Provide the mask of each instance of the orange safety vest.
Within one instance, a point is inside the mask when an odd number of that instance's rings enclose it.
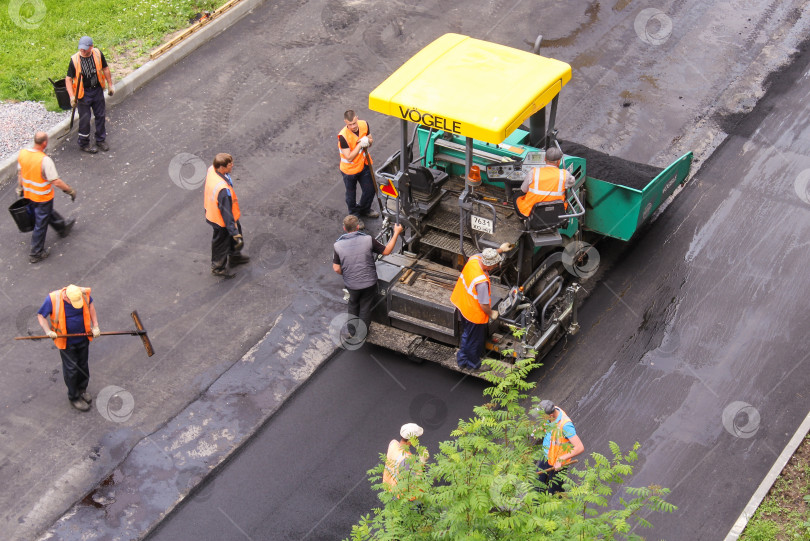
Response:
[[[403,447],[398,440],[392,440],[389,444],[387,452],[385,467],[383,473],[383,482],[389,486],[391,491],[399,482],[399,471],[401,466],[404,465],[408,456],[413,455],[407,449],[403,449]]]
[[[519,210],[524,216],[529,216],[535,204],[545,202],[551,202],[559,200],[565,201],[565,188],[566,170],[553,166],[545,165],[547,166],[536,167],[532,170],[533,178],[527,193],[517,198],[516,203]]]
[[[76,52],[71,58],[74,68],[73,88],[75,99],[82,99],[84,95],[84,79],[82,76],[82,85],[78,89],[78,95],[77,92],[77,88],[79,76],[81,72],[80,53]],[[102,71],[101,56],[101,52],[95,48],[92,51],[97,74],[97,77],[102,88],[106,88],[106,80]]]
[[[552,466],[557,463],[557,458],[571,449],[572,445],[564,435],[563,430],[563,426],[571,421],[565,412],[558,407],[559,415],[556,421],[556,425],[551,432],[551,438],[548,453],[548,463]],[[563,465],[570,463],[570,459],[564,461]]]
[[[67,333],[64,302],[70,302],[65,295],[66,287],[59,290],[53,291],[49,294],[52,306],[50,317],[50,322],[51,330],[55,331],[58,335],[66,335]],[[80,288],[82,292],[83,301],[83,313],[85,332],[91,333],[92,326],[89,307],[91,288]],[[67,338],[55,338],[54,343],[58,349],[65,349],[67,344]],[[87,337],[89,341],[93,340],[92,334]]]
[[[18,161],[22,178],[23,193],[23,197],[27,198],[33,202],[46,202],[54,199],[54,191],[51,183],[43,178],[42,173],[42,163],[47,154],[39,150],[26,148],[19,151]]]
[[[239,207],[237,194],[231,185],[217,173],[212,164],[208,169],[204,190],[204,206],[206,219],[222,227],[226,227],[222,215],[218,206],[218,195],[221,189],[230,189],[232,200],[232,213],[235,221],[239,220],[241,215]]]
[[[339,139],[342,135],[349,145],[349,151],[353,151],[362,137],[368,135],[368,125],[366,121],[358,120],[358,134],[356,134],[346,127],[341,130],[338,135],[338,148],[340,156],[340,170],[344,173],[350,175],[360,173],[363,169],[365,165],[365,152],[361,151],[357,155],[352,161],[347,160],[341,151]],[[369,156],[370,163],[373,164],[373,162]]]
[[[459,310],[463,317],[472,323],[480,324],[489,322],[489,317],[482,309],[478,299],[476,287],[479,283],[486,282],[489,289],[490,283],[489,277],[484,270],[479,256],[471,256],[467,263],[464,267],[458,279],[451,296],[451,301]]]

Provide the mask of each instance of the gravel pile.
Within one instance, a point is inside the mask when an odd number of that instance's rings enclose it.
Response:
[[[70,112],[48,112],[42,103],[28,101],[14,103],[0,102],[0,162],[2,162],[26,146],[30,146],[33,142],[33,136],[36,131],[47,131],[65,118],[69,116]]]

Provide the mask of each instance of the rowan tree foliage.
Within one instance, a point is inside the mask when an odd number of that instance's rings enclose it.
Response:
[[[651,511],[672,512],[677,508],[664,500],[670,490],[658,486],[622,487],[626,478],[632,474],[631,463],[637,459],[638,442],[625,455],[615,442],[610,442],[611,457],[595,453],[567,470],[564,494],[548,495],[538,479],[536,465],[542,454],[542,446],[535,443],[541,440],[548,424],[531,411],[539,400],[533,397],[530,408],[525,406],[527,394],[536,385],[526,381],[526,376],[538,364],[531,360],[517,361],[514,371],[504,375],[491,371],[485,375],[492,385],[483,392],[490,402],[475,408],[473,417],[460,423],[451,434],[452,439],[441,443],[439,452],[423,466],[416,457],[425,450],[416,440],[417,452],[408,458],[409,468],[401,473],[399,483],[393,493],[381,481],[386,456],[381,453],[381,464],[369,471],[370,480],[379,492],[380,506],[364,517],[352,529],[351,540],[413,540],[446,539],[484,540],[499,539],[531,540],[614,539],[641,539],[629,531],[636,525],[651,526],[641,515]],[[616,490],[624,490],[618,506],[609,504]],[[494,361],[483,360],[496,369]]]

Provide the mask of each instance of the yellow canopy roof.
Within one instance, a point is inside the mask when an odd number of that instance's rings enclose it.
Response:
[[[501,143],[528,117],[548,104],[571,78],[571,67],[567,63],[516,49],[456,34],[448,33],[428,45],[409,60],[375,89],[369,96],[369,109],[385,114],[495,144]]]

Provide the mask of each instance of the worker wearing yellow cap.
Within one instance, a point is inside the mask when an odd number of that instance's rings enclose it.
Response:
[[[90,288],[83,288],[73,284],[59,290],[53,291],[46,298],[37,315],[40,324],[59,350],[62,361],[63,378],[68,389],[68,397],[72,406],[79,411],[88,411],[93,398],[87,391],[89,380],[88,351],[89,342],[100,335],[98,320],[92,297]]]

